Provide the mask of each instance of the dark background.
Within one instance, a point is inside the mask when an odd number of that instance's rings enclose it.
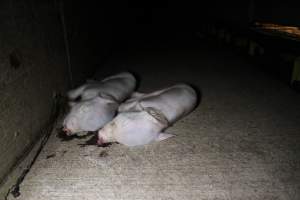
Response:
[[[92,1],[84,2],[64,1],[64,13],[66,20],[67,33],[70,46],[72,67],[74,71],[81,71],[80,66],[87,65],[97,67],[103,65],[112,53],[122,49],[122,51],[135,42],[142,43],[140,42],[149,43],[156,41],[165,42],[180,32],[198,32],[202,23],[224,23],[239,27],[247,27],[254,21],[260,21],[277,23],[287,25],[300,25],[300,17],[298,10],[300,4],[295,1],[260,1],[256,0],[238,1],[219,1],[215,0],[205,1],[168,1],[164,0],[160,1],[156,0],[150,1],[129,1]],[[82,77],[78,77],[78,81],[87,75],[84,72]]]

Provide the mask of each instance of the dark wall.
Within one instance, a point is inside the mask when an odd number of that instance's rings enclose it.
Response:
[[[204,5],[203,9],[204,15],[205,13],[207,17],[206,19],[208,20],[213,19],[211,20],[230,22],[230,23],[239,24],[244,25],[242,24],[247,24],[249,20],[249,6],[250,2],[249,0],[243,1],[214,1],[216,0],[210,1],[209,6],[208,8]]]
[[[255,18],[258,20],[277,23],[282,24],[289,25],[293,25],[300,26],[300,16],[299,12],[300,8],[300,2],[298,1],[273,1],[266,3],[267,2],[258,1],[256,0],[254,4],[255,4]]]
[[[94,66],[95,69],[103,64],[111,52],[119,48],[125,48],[131,40],[142,39],[146,39],[156,35],[164,34],[166,32],[170,22],[171,17],[168,8],[168,2],[155,0],[146,2],[142,1],[89,1],[89,3],[85,3],[72,1],[64,1],[64,8],[66,19],[66,24],[68,35],[68,39],[70,44],[71,60],[73,70],[81,74],[82,66]],[[87,76],[84,73],[82,77]]]
[[[114,27],[118,27],[118,24],[114,23],[115,19],[113,19],[115,9],[110,8],[108,3],[104,1],[86,3],[82,3],[82,1],[64,1],[64,9],[65,23],[67,38],[66,38],[69,45],[71,67],[75,86],[85,81],[86,77],[91,77],[98,66],[99,68],[111,51],[113,39],[113,33],[117,31]]]
[[[192,25],[188,27],[196,26],[197,24],[204,22],[225,22],[238,25],[244,26],[248,26],[249,22],[256,20],[271,22],[289,25],[295,25],[300,26],[300,16],[299,12],[300,6],[300,2],[288,0],[284,1],[263,1],[257,0],[235,1],[231,0],[223,1],[212,0],[201,3],[201,1],[197,2],[175,2],[169,1],[169,7],[173,8],[172,10],[176,20],[179,22]]]
[[[69,85],[69,80],[68,71],[66,65],[65,51],[61,29],[59,14],[55,1],[13,0],[3,0],[0,4],[0,74],[0,180],[0,185],[3,179],[28,148],[38,137],[49,120],[54,100],[52,96],[56,93],[64,93]]]

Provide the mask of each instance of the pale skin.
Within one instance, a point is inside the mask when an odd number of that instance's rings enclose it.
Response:
[[[124,72],[107,78],[101,81],[96,81],[90,82],[70,91],[68,94],[70,100],[69,104],[71,107],[70,112],[66,116],[63,123],[63,130],[67,135],[71,135],[79,132],[96,131],[103,127],[107,123],[112,120],[116,113],[120,102],[132,94],[136,84],[136,80],[130,73]],[[77,102],[72,101],[80,96],[82,98]]]
[[[75,133],[91,131],[96,131],[102,127],[107,123],[112,120],[115,115],[116,111],[118,107],[118,103],[111,100],[99,97],[95,97],[94,99],[82,101],[72,106],[71,110],[66,116],[63,122],[63,129],[67,135],[71,135]]]
[[[134,146],[147,144],[154,141],[160,141],[173,136],[171,134],[163,133],[163,131],[178,120],[192,111],[196,107],[197,96],[195,91],[189,86],[184,84],[180,84],[148,94],[144,94],[138,93],[133,95],[133,97],[122,104],[119,108],[119,114],[114,119],[98,131],[98,144],[109,142],[118,142],[128,146]]]
[[[119,102],[121,102],[125,100],[129,95],[131,95],[134,90],[136,85],[136,81],[133,75],[127,72],[123,72],[106,78],[101,81],[89,81],[81,86],[70,91],[69,91],[67,95],[70,101],[72,101],[78,98],[79,97],[81,97],[81,100],[86,100],[91,99],[99,95],[99,93],[105,94],[109,96]]]

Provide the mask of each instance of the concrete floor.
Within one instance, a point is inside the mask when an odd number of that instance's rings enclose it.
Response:
[[[178,135],[161,143],[154,143],[141,147],[129,148],[116,143],[106,148],[92,146],[82,147],[78,145],[88,139],[76,139],[69,141],[61,141],[54,132],[38,159],[21,186],[21,196],[16,199],[33,200],[91,200],[95,199],[130,200],[136,199],[155,200],[249,199],[265,199],[296,200],[300,199],[300,95],[289,88],[287,84],[270,76],[252,64],[245,58],[225,47],[186,35],[177,36],[190,39],[173,40],[163,43],[156,42],[151,45],[132,45],[125,51],[114,52],[106,66],[98,72],[104,76],[107,69],[117,72],[121,69],[131,69],[141,78],[140,91],[152,91],[182,81],[191,83],[198,87],[202,95],[200,104],[194,112],[166,131]]]

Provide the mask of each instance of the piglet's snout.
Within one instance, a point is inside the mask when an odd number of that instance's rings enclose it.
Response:
[[[62,131],[63,129],[63,133],[64,131],[66,135],[70,135],[71,133],[71,132],[68,128],[64,127],[63,127]]]
[[[97,144],[100,145],[104,144],[104,141],[102,137],[99,137],[97,141]]]

